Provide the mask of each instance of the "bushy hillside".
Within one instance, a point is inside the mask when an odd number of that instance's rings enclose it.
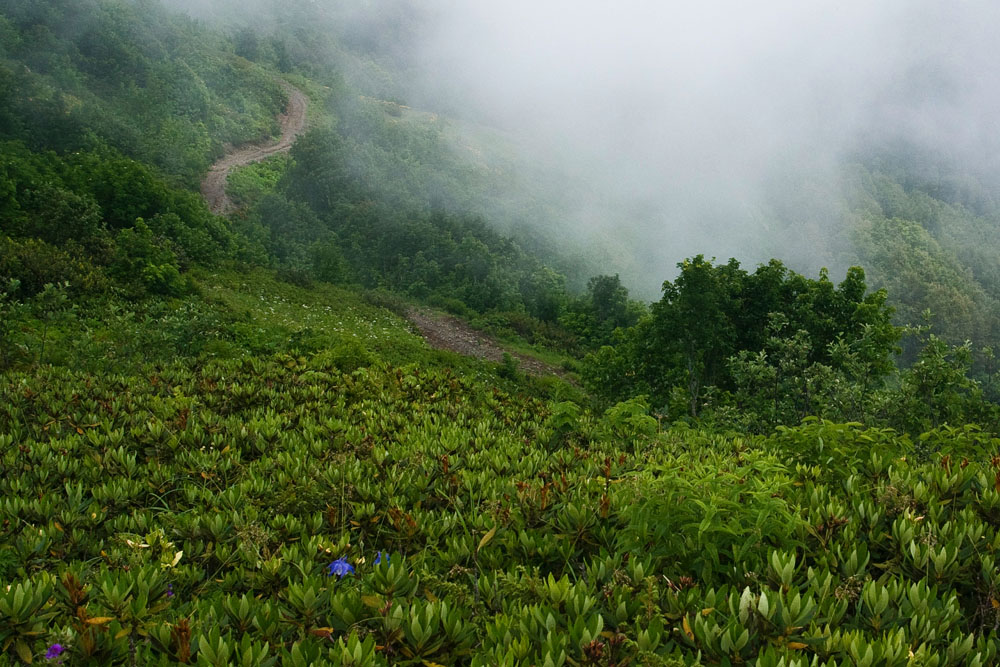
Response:
[[[872,268],[873,279],[895,295],[899,320],[916,324],[929,309],[940,332],[955,344],[971,340],[977,348],[997,345],[1000,284],[996,270],[999,248],[996,242],[996,231],[1000,216],[1000,208],[984,177],[925,155],[908,155],[872,160],[870,167],[855,167],[850,177],[856,199],[854,234],[859,259]]]
[[[320,40],[323,21],[297,32],[295,21],[316,16],[313,2],[288,2],[289,21],[266,33],[246,27],[226,33],[168,11],[153,0],[16,0],[0,10],[0,665],[531,665],[984,666],[1000,663],[1000,536],[1000,415],[996,373],[987,354],[974,380],[972,350],[923,329],[901,330],[917,308],[950,304],[951,338],[973,330],[990,337],[993,279],[988,266],[991,204],[962,190],[934,190],[887,168],[858,167],[855,231],[874,268],[807,279],[776,260],[753,269],[696,257],[684,262],[652,307],[632,300],[618,275],[596,275],[576,294],[539,243],[504,235],[475,211],[491,182],[453,151],[445,122],[391,100],[392,48],[377,29]],[[510,357],[500,366],[430,349],[402,317],[417,302],[437,305],[520,343],[544,345],[583,380],[525,377]],[[213,215],[195,190],[202,173],[230,145],[267,139],[284,104],[283,78],[310,96],[310,128],[288,153],[234,173],[229,190],[239,209],[228,218]]]
[[[51,368],[6,375],[2,393],[3,527],[0,575],[11,587],[0,593],[5,663],[30,662],[61,648],[71,664],[354,665],[401,664],[525,664],[990,665],[997,660],[998,580],[995,564],[1000,501],[995,440],[973,428],[934,430],[914,442],[891,432],[817,421],[759,438],[659,426],[638,403],[621,404],[598,418],[569,403],[548,403],[441,370],[417,366],[363,365],[336,350],[301,356],[260,356],[190,365],[183,357],[124,376]]]
[[[246,33],[225,36],[153,2],[127,3],[102,0],[79,4],[47,0],[6,6],[0,16],[7,37],[0,58],[4,144],[0,167],[0,278],[7,301],[27,304],[48,285],[63,286],[79,306],[101,308],[111,302],[184,297],[195,289],[188,272],[195,266],[269,266],[300,285],[316,281],[394,290],[463,313],[504,312],[499,321],[516,318],[529,337],[552,326],[569,299],[564,277],[550,269],[532,252],[470,212],[465,195],[479,175],[457,156],[443,137],[444,127],[396,104],[363,96],[332,70],[326,54],[275,56],[290,36],[284,33],[265,45]],[[296,145],[291,159],[279,159],[234,177],[234,196],[243,207],[230,221],[212,215],[193,189],[210,164],[227,146],[268,138],[285,101],[280,76],[292,79],[313,98],[310,115],[313,127]],[[13,363],[16,353],[5,353],[4,364]],[[299,73],[278,72],[279,67],[295,67]]]

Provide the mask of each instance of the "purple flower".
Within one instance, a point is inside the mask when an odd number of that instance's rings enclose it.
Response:
[[[347,574],[354,574],[354,567],[347,562],[346,558],[343,557],[334,561],[328,565],[328,576],[337,575],[340,579]]]
[[[58,643],[53,643],[48,649],[45,655],[45,659],[51,660],[59,656],[65,649],[65,647]]]
[[[174,592],[172,587],[172,583],[168,583],[167,588],[166,595],[169,599],[170,598],[174,596]]]
[[[382,560],[383,551],[378,551],[376,556],[374,560],[374,565],[379,565]],[[388,565],[390,562],[390,555],[387,553],[385,556],[385,561]]]

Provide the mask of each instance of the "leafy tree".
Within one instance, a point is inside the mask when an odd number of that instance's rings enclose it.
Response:
[[[20,284],[20,293],[25,300],[44,290],[46,284],[70,283],[73,292],[98,292],[107,288],[108,282],[102,269],[87,260],[79,246],[62,249],[37,239],[14,239],[0,236],[0,281],[18,280]]]
[[[252,28],[244,27],[237,31],[233,38],[235,50],[238,55],[248,60],[255,61],[259,59],[261,51],[260,42],[256,33]]]
[[[602,275],[591,278],[588,282],[587,289],[593,314],[600,325],[613,327],[628,326],[628,291],[621,284],[619,276],[615,274],[614,276]]]
[[[41,239],[58,246],[72,240],[95,249],[105,235],[105,228],[100,209],[93,197],[79,194],[44,183],[38,189],[30,192],[26,204],[33,213],[31,224],[31,233]]]
[[[973,361],[971,343],[967,341],[961,345],[951,345],[930,331],[930,327],[926,325],[910,330],[921,344],[916,361],[901,373],[899,386],[890,405],[889,419],[907,432],[918,433],[946,424],[955,425],[974,422],[990,426],[995,422],[997,408],[985,401],[981,385],[969,376]],[[931,318],[928,311],[924,319]]]
[[[310,248],[313,271],[318,279],[332,283],[338,283],[347,280],[349,273],[349,268],[335,237],[316,241]]]
[[[528,313],[544,322],[552,323],[556,322],[560,314],[564,309],[568,300],[566,289],[566,278],[549,267],[542,266],[521,279],[519,291]]]
[[[683,382],[688,398],[691,417],[697,417],[702,390],[708,385],[727,384],[724,377],[726,360],[738,351],[736,321],[739,290],[746,276],[736,260],[716,267],[701,255],[678,264],[681,272],[674,282],[666,281],[663,286],[664,297],[652,308],[653,324],[651,331],[657,347],[663,352],[655,355],[654,368],[662,372],[676,383]]]
[[[46,345],[50,329],[74,317],[77,306],[70,301],[68,293],[69,283],[49,284],[45,285],[42,291],[33,299],[32,306],[37,318],[41,320],[42,326],[38,341],[38,351],[37,364],[42,364],[45,360]]]
[[[627,289],[622,285],[619,276],[596,275],[588,281],[586,293],[581,297],[569,302],[559,320],[560,324],[578,336],[591,348],[596,348],[611,342],[617,329],[634,325],[646,312],[645,306],[638,302],[630,300]]]
[[[679,277],[664,283],[663,298],[652,307],[652,314],[619,338],[620,350],[603,350],[587,360],[592,369],[584,373],[591,387],[603,397],[621,399],[630,396],[621,392],[648,393],[660,405],[675,405],[682,395],[688,416],[698,417],[706,403],[706,393],[714,392],[716,402],[732,391],[759,404],[765,395],[771,398],[771,408],[761,413],[764,422],[795,420],[820,408],[813,399],[832,372],[844,373],[868,387],[876,386],[894,368],[892,358],[900,332],[893,326],[885,292],[868,293],[861,268],[850,268],[843,282],[834,286],[824,270],[817,279],[809,279],[790,271],[775,259],[748,274],[735,259],[717,266],[700,255],[679,264]]]
[[[142,296],[145,292],[176,297],[185,290],[185,283],[178,268],[176,254],[169,248],[165,239],[155,237],[148,225],[140,217],[133,228],[120,230],[116,238],[116,250],[108,272],[123,284],[130,285],[132,296]]]

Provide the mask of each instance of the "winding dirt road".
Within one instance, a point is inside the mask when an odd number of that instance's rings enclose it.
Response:
[[[233,168],[257,162],[277,153],[287,151],[294,142],[296,137],[305,130],[308,100],[302,92],[283,80],[278,81],[288,95],[288,103],[285,112],[278,117],[281,129],[281,136],[276,142],[262,145],[250,145],[228,152],[213,165],[201,183],[201,193],[214,213],[224,215],[233,210],[233,204],[224,191],[229,173]]]
[[[201,193],[214,213],[224,216],[235,208],[225,192],[228,175],[233,168],[257,162],[277,153],[287,151],[305,128],[308,100],[302,92],[283,80],[278,81],[288,95],[288,104],[285,112],[278,117],[282,135],[278,141],[269,144],[251,145],[229,151],[213,165],[201,183]],[[407,318],[432,347],[501,363],[505,351],[496,340],[472,328],[458,318],[412,307],[407,313]],[[567,377],[563,369],[552,366],[532,357],[515,352],[511,352],[524,372],[537,376],[552,375]]]

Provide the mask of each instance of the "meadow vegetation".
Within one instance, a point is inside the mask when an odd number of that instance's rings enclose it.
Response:
[[[808,279],[775,260],[751,270],[697,256],[685,261],[653,305],[632,300],[618,275],[595,275],[577,290],[538,239],[504,234],[457,204],[483,186],[482,175],[452,154],[441,127],[397,102],[364,95],[283,33],[223,32],[168,12],[156,2],[33,0],[5,3],[0,18],[0,665],[538,665],[977,666],[1000,663],[1000,445],[994,356],[953,338],[961,325],[941,332],[909,317],[928,294],[893,300],[894,275],[876,261],[876,291],[861,268]],[[236,172],[229,187],[239,210],[227,219],[213,215],[195,191],[198,178],[225,146],[267,139],[284,101],[276,76],[292,80],[312,97],[312,126],[287,155]],[[413,303],[439,307],[571,371],[567,379],[526,377],[513,362],[492,364],[430,349],[400,316]],[[872,194],[897,192],[866,225],[872,257],[901,256],[891,231],[905,213],[928,223],[905,238],[938,260],[954,257],[926,240],[934,219],[970,220],[961,204],[936,204],[873,176]],[[974,331],[987,331],[991,302],[986,291],[965,303]],[[974,237],[957,224],[946,238],[972,254]],[[957,271],[949,284],[961,292],[970,274]]]

